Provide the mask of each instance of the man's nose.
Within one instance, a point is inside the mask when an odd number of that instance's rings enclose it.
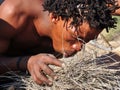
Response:
[[[76,51],[80,51],[82,47],[83,44],[79,42],[74,44],[73,43],[72,48],[75,49]]]

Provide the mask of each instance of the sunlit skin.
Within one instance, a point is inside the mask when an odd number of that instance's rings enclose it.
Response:
[[[53,82],[48,79],[47,75],[53,78],[53,79],[57,78],[53,70],[48,66],[49,64],[61,67],[63,63],[54,56],[49,55],[49,54],[53,54],[54,50],[57,52],[64,54],[66,57],[70,56],[81,50],[83,43],[86,43],[93,39],[97,37],[102,30],[98,30],[94,28],[90,27],[87,21],[84,21],[82,25],[79,26],[80,30],[75,30],[75,26],[71,27],[70,25],[70,21],[69,20],[67,26],[64,26],[64,20],[54,18],[54,17],[51,12],[50,14],[46,11],[45,13],[43,10],[42,4],[43,0],[4,0],[0,7],[0,72],[1,74],[6,72],[10,70],[14,71],[18,70],[16,63],[21,55],[30,56],[26,64],[23,59],[20,63],[20,66],[21,70],[28,70],[31,75],[33,79],[37,84],[41,84],[45,83],[49,85]],[[8,55],[12,55],[12,57],[8,57]],[[46,75],[42,74],[43,71]],[[83,40],[77,40],[79,39],[77,38],[81,39]],[[4,67],[4,66],[4,65],[8,67]]]

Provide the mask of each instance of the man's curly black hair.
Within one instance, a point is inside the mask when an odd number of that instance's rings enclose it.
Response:
[[[45,11],[48,11],[49,13],[53,13],[54,17],[58,18],[60,17],[66,22],[70,19],[72,19],[71,25],[76,27],[82,24],[84,22],[82,21],[87,21],[90,25],[90,26],[99,29],[97,30],[101,30],[105,28],[106,28],[107,31],[107,33],[109,28],[114,28],[116,27],[116,23],[117,23],[116,19],[112,17],[111,13],[114,13],[116,9],[118,9],[119,8],[117,4],[117,1],[113,0],[44,0],[43,6]]]

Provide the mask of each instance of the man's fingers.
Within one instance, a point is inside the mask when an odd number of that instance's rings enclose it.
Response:
[[[52,82],[49,80],[48,79],[42,72],[40,68],[36,66],[37,67],[33,67],[33,71],[31,71],[31,75],[33,79],[37,84],[42,85],[40,84],[45,84],[52,85]]]
[[[52,81],[50,81],[42,71],[38,74],[40,75],[37,74],[37,76],[43,83],[44,84],[52,85]]]
[[[44,72],[46,74],[50,76],[51,77],[53,78],[51,79],[55,79],[57,77],[55,73],[53,71],[48,65],[44,64],[43,65],[41,68]]]
[[[61,67],[63,63],[63,62],[59,60],[56,58],[49,56],[45,58],[47,59],[44,61],[47,65],[48,64],[59,66]]]
[[[49,56],[53,58],[57,58],[52,54],[47,54],[47,56]]]
[[[30,67],[28,69],[30,72],[34,80],[37,84],[44,84],[45,83],[49,85],[52,85],[52,80],[48,80],[50,79],[53,78],[51,79],[56,79],[57,77],[55,73],[53,71],[48,65],[52,65],[59,66],[61,67],[63,64],[63,62],[59,60],[55,57],[51,55],[47,54],[38,54],[40,55],[36,55],[30,58],[32,59],[28,60],[32,62],[28,63],[28,67]],[[51,78],[48,79],[47,75],[51,77]]]
[[[31,75],[33,79],[36,83],[40,85],[40,84],[44,83],[38,78],[37,77],[37,76],[35,72],[34,71],[33,69],[31,72]]]
[[[41,81],[43,82],[41,83],[45,83],[49,85],[52,84],[52,81],[49,80],[44,73],[43,74],[42,68],[38,67],[36,67],[34,73],[35,71],[36,77],[37,79]]]

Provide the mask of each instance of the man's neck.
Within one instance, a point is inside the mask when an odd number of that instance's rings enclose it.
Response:
[[[50,19],[48,12],[44,12],[44,10],[41,15],[41,16],[34,20],[34,23],[37,31],[40,36],[47,36],[51,38],[51,32],[53,29],[53,25]]]

